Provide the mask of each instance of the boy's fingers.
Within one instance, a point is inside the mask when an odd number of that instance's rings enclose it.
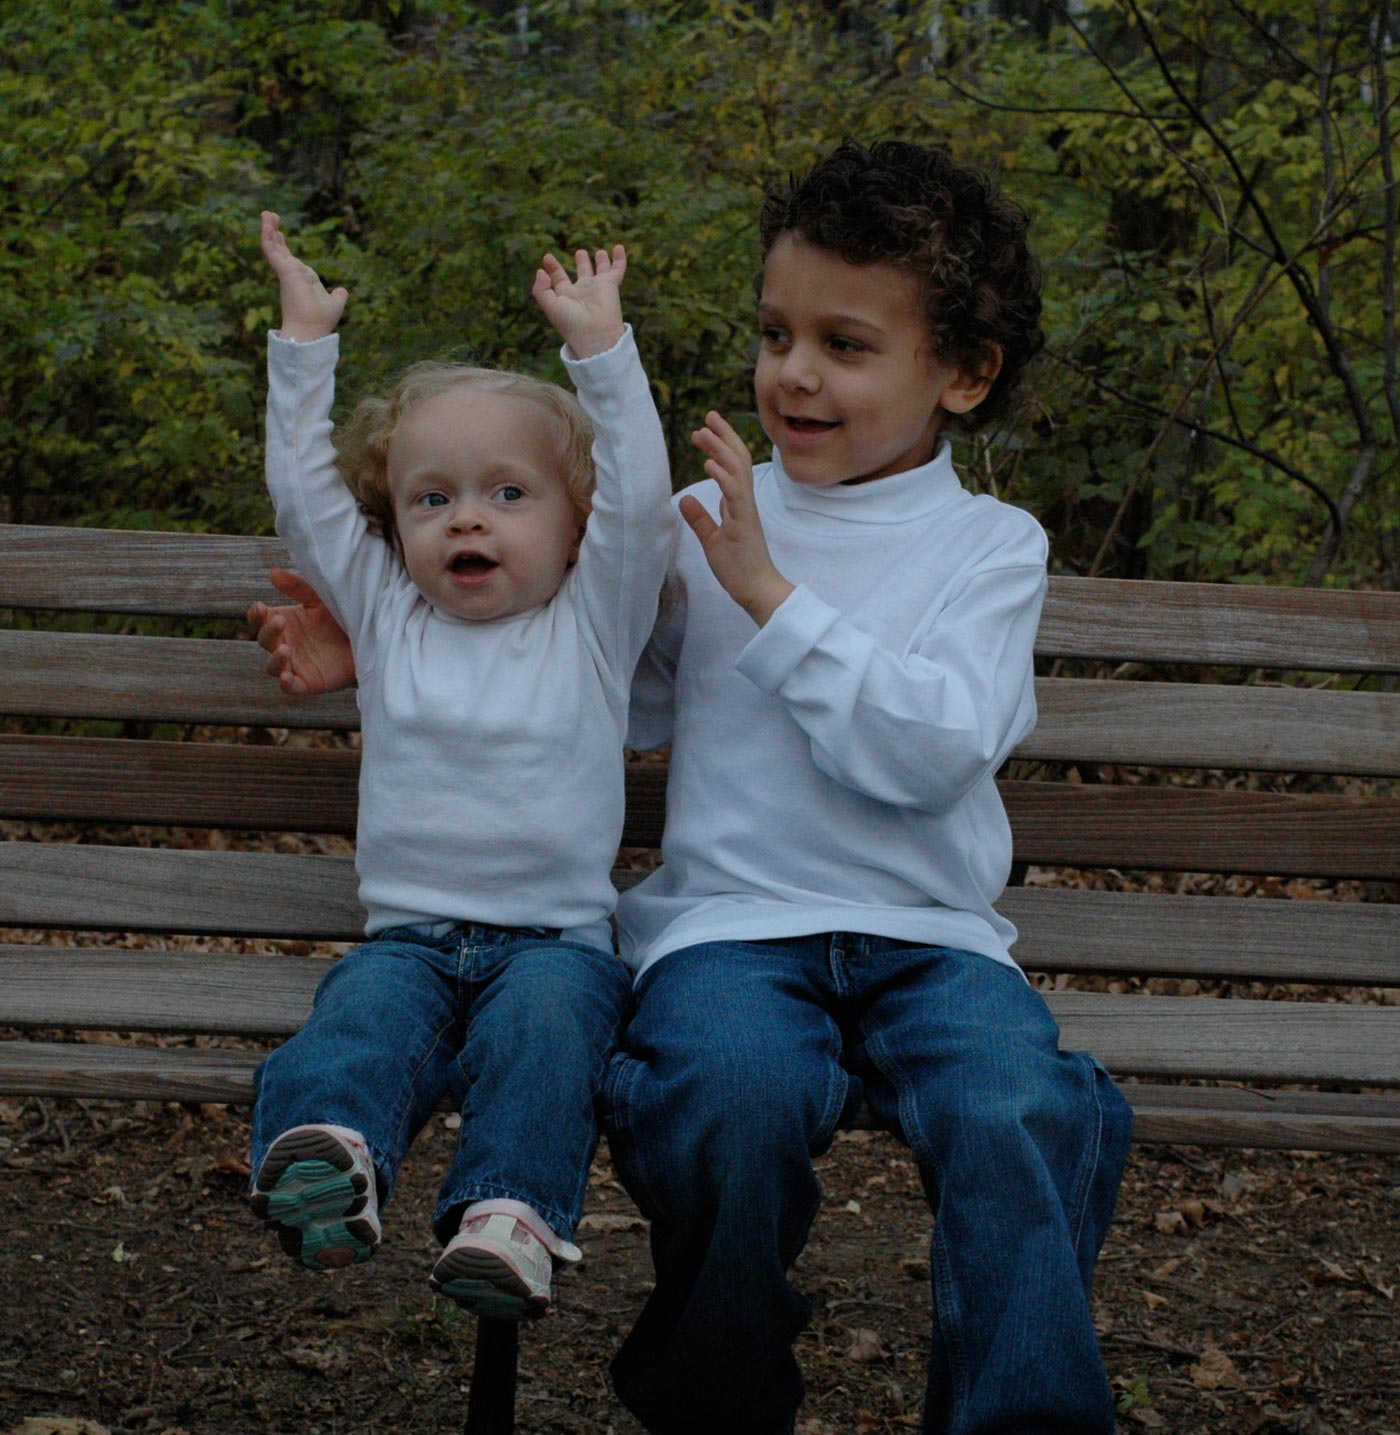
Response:
[[[682,497],[678,506],[682,516],[703,545],[711,535],[718,531],[719,526],[697,499],[690,497]]]
[[[592,259],[586,249],[579,249],[575,251],[576,274],[579,279],[592,277],[593,271]]]

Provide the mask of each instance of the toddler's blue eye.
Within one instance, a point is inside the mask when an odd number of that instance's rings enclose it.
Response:
[[[420,499],[420,503],[426,507],[438,507],[447,504],[448,501],[447,496],[439,492],[431,492],[423,495]]]
[[[499,490],[498,496],[506,502],[515,502],[525,497],[524,490],[516,485],[506,485]]]

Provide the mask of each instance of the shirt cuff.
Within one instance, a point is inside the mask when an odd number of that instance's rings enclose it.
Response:
[[[764,692],[775,694],[792,671],[818,644],[840,617],[839,612],[802,585],[798,585],[742,650],[735,664],[737,670]]]
[[[613,346],[595,355],[584,358],[574,357],[566,344],[561,347],[560,356],[571,375],[576,375],[582,371],[597,369],[604,375],[613,369],[621,366],[636,356],[637,350],[631,324],[624,323],[622,334]]]

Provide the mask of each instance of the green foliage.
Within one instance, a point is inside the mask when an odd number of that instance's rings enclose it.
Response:
[[[257,211],[271,206],[326,278],[351,289],[341,390],[350,399],[413,358],[462,353],[560,378],[554,343],[528,296],[540,254],[624,241],[633,259],[626,299],[661,405],[679,483],[697,475],[687,435],[711,406],[730,412],[761,451],[749,390],[757,205],[766,186],[851,135],[940,141],[997,173],[1030,210],[1045,269],[1047,352],[1026,421],[980,440],[962,459],[970,481],[1031,507],[1048,525],[1065,568],[1182,577],[1299,580],[1319,550],[1332,498],[1344,533],[1311,564],[1332,582],[1374,582],[1398,572],[1395,355],[1379,296],[1397,260],[1382,95],[1398,88],[1393,39],[1359,0],[1307,8],[1292,0],[1172,0],[1144,15],[1131,0],[1089,0],[1072,25],[1009,26],[985,20],[986,8],[886,0],[675,0],[647,7],[602,0],[477,5],[409,0],[71,0],[62,9],[15,0],[0,19],[0,227],[0,517],[21,521],[256,530],[270,520],[260,472],[263,332],[275,322],[275,293],[256,250]]]

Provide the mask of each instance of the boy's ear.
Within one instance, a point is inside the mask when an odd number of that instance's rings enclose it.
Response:
[[[1003,351],[1000,345],[993,344],[988,346],[981,362],[972,370],[959,369],[945,387],[941,396],[940,405],[947,413],[964,414],[977,407],[986,397],[1002,366]]]

